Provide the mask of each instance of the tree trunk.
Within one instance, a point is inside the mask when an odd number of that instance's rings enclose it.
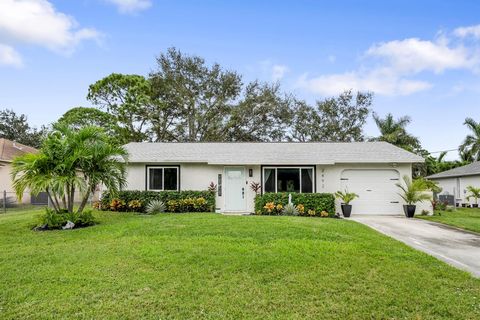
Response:
[[[65,193],[62,197],[62,199],[63,209],[67,209],[67,201],[65,195]]]
[[[96,186],[91,186],[88,190],[86,194],[85,194],[79,207],[77,213],[82,213],[87,203],[89,195],[92,193],[95,187]]]
[[[48,188],[47,187],[46,193],[47,191],[48,198],[50,199],[50,203],[51,203],[54,209],[57,213],[59,213],[59,209],[56,205],[54,201]]]
[[[73,184],[72,185],[70,189],[70,198],[69,209],[69,213],[73,213],[74,205],[75,188]]]

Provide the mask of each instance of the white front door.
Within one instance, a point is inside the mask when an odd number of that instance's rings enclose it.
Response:
[[[402,207],[402,200],[398,194],[399,189],[396,185],[399,181],[399,171],[392,169],[367,170],[359,169],[348,169],[342,172],[341,179],[341,186],[342,190],[348,190],[348,192],[354,192],[360,196],[351,202],[352,206],[352,214],[368,214],[391,215],[403,214]]]
[[[246,191],[245,168],[243,167],[225,167],[225,211],[246,211]]]

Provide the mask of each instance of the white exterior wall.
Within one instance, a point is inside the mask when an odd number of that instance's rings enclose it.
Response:
[[[218,184],[218,174],[222,174],[222,196],[216,196],[216,206],[218,211],[224,211],[225,187],[225,175],[224,170],[225,166],[219,165],[198,164],[186,163],[175,164],[171,163],[165,164],[155,163],[129,164],[127,175],[127,179],[128,183],[127,190],[146,190],[146,165],[159,166],[180,165],[180,190],[206,190],[211,182]],[[349,169],[393,169],[398,171],[400,178],[406,175],[411,176],[411,164],[399,164],[395,166],[386,164],[341,164],[324,166],[320,165],[316,165],[316,192],[333,193],[341,189],[341,175],[344,170]],[[254,202],[255,194],[250,188],[250,182],[256,182],[261,183],[261,166],[257,165],[242,165],[245,169],[245,195],[248,212],[254,212]],[[417,204],[417,215],[423,210],[431,211],[431,204],[427,202]],[[248,177],[249,169],[253,170],[253,177]],[[337,212],[340,212],[339,203],[337,200]],[[397,214],[403,214],[401,211]]]
[[[18,200],[14,189],[12,183],[11,173],[12,167],[11,163],[4,162],[0,162],[0,200],[3,199],[4,191],[8,192],[7,193],[7,198],[12,198]],[[22,203],[26,204],[30,203],[31,198],[30,193],[27,189],[22,198]]]
[[[180,164],[180,190],[207,190],[211,181],[218,186],[218,174],[222,174],[222,196],[216,196],[216,210],[223,211],[225,207],[224,204],[225,193],[224,170],[225,166],[218,165],[198,164],[187,163],[185,164]],[[146,166],[171,166],[171,163],[167,164],[156,163],[142,164],[136,163],[128,165],[127,174],[127,185],[126,190],[146,190]],[[250,188],[250,182],[260,182],[260,166],[256,165],[248,166],[241,166],[245,168],[245,176],[246,180],[245,187],[245,198],[248,212],[254,212],[254,202],[255,194]],[[248,178],[249,169],[253,169],[253,176]]]
[[[459,199],[461,203],[468,203],[473,204],[476,200],[472,199],[468,202],[466,198],[468,196],[467,187],[469,186],[480,187],[480,176],[465,176],[461,177],[457,177],[437,179],[432,179],[433,181],[438,182],[438,184],[442,189],[441,194],[455,195],[455,199]]]

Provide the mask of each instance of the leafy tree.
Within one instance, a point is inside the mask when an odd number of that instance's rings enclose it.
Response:
[[[379,141],[385,141],[407,150],[412,151],[416,150],[420,148],[420,143],[418,138],[410,134],[406,131],[406,127],[411,121],[410,117],[406,116],[396,119],[395,120],[392,114],[387,114],[385,118],[381,118],[380,116],[373,112],[373,118],[377,126],[380,131],[380,136],[372,140]]]
[[[104,184],[112,194],[126,184],[125,176],[126,172],[125,166],[127,153],[125,149],[112,144],[101,128],[95,127],[84,127],[78,130],[67,126],[58,125],[54,131],[47,136],[38,154],[27,154],[14,159],[12,173],[13,185],[19,199],[28,188],[34,195],[46,190],[55,212],[60,213],[66,211],[73,214],[75,192],[80,191],[83,195],[82,201],[76,213],[81,213],[86,205],[89,196],[98,184]]]
[[[149,118],[153,112],[152,103],[152,90],[150,81],[139,75],[126,75],[114,73],[90,85],[88,93],[87,99],[97,106],[104,109],[116,119],[120,138],[122,143],[133,142],[139,142],[149,140],[148,135],[148,126]]]
[[[358,92],[355,96],[350,89],[344,92],[337,97],[330,98],[316,102],[316,108],[309,106],[304,103],[298,103],[294,111],[294,115],[292,133],[291,139],[298,141],[335,141],[339,142],[360,141],[364,140],[363,133],[363,127],[369,114],[373,96],[371,93],[366,93]]]
[[[43,127],[39,130],[30,126],[27,119],[27,116],[23,114],[18,115],[12,110],[6,109],[0,111],[0,138],[3,138],[14,141],[33,147],[39,147],[44,136],[46,131],[46,127]]]
[[[295,101],[292,97],[281,93],[279,84],[260,83],[259,81],[254,81],[246,86],[243,96],[236,106],[232,108],[232,112],[225,129],[226,133],[225,138],[229,141],[280,141],[286,139],[289,125],[291,121],[292,113],[292,105]]]
[[[102,126],[109,125],[112,123],[116,123],[116,120],[108,113],[100,110],[96,108],[80,107],[74,107],[63,114],[57,122],[74,128],[79,129],[86,126]]]
[[[468,128],[472,132],[467,135],[463,143],[459,148],[460,152],[466,152],[470,153],[473,159],[477,161],[480,160],[480,124],[471,118],[466,118],[464,123]]]
[[[106,112],[100,110],[96,108],[76,107],[69,110],[65,113],[62,116],[57,122],[58,124],[63,125],[69,126],[73,128],[78,129],[89,126],[93,126],[102,127],[105,131],[114,141],[121,137],[118,137],[120,129],[117,124],[117,120],[115,116]]]
[[[161,53],[157,60],[157,69],[149,75],[155,95],[162,102],[164,107],[173,108],[167,113],[172,116],[168,122],[172,124],[172,136],[178,141],[221,141],[225,139],[222,135],[226,119],[229,115],[234,101],[239,95],[241,88],[241,77],[235,72],[223,70],[218,64],[214,64],[210,67],[206,65],[205,61],[202,57],[185,55],[175,48],[170,48],[165,54]],[[165,124],[161,126],[165,129]]]

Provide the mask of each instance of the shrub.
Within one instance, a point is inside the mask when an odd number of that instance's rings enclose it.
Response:
[[[92,210],[85,210],[81,213],[73,212],[74,213],[69,213],[65,211],[58,213],[51,209],[46,208],[44,214],[40,218],[40,224],[38,227],[50,230],[57,229],[61,229],[69,220],[75,224],[74,228],[78,228],[90,226],[96,224],[97,222],[93,214]]]
[[[120,199],[115,198],[111,200],[110,203],[109,207],[111,211],[124,211],[126,208],[125,201],[121,199]]]
[[[320,216],[323,217],[328,217],[329,215],[329,213],[325,211],[321,211]]]
[[[110,205],[112,200],[115,199],[121,200],[125,203],[129,203],[133,200],[137,200],[142,204],[140,208],[127,208],[130,210],[138,212],[146,212],[146,205],[155,200],[161,201],[165,203],[169,212],[189,212],[193,211],[198,212],[210,212],[215,210],[215,192],[206,190],[204,191],[159,191],[120,191],[115,196],[111,196],[108,192],[103,193],[101,203],[102,210],[123,211],[127,209],[113,210]]]
[[[146,213],[149,214],[154,214],[166,212],[166,207],[164,202],[159,200],[153,200],[147,205],[146,209]]]
[[[132,200],[128,202],[128,207],[131,211],[135,211],[135,212],[139,211],[142,207],[142,202],[138,200]]]
[[[294,204],[290,203],[286,205],[285,206],[283,210],[283,215],[292,216],[296,216],[300,213],[299,212],[297,208]]]
[[[333,194],[325,193],[265,193],[266,194],[256,196],[255,201],[255,210],[256,214],[277,214],[276,209],[279,203],[284,209],[288,202],[289,194],[292,196],[292,203],[295,205],[299,215],[309,215],[309,210],[315,211],[315,216],[320,216],[322,211],[327,212],[329,216],[334,216],[335,212],[335,198]],[[272,203],[275,207],[276,208],[272,208]]]

